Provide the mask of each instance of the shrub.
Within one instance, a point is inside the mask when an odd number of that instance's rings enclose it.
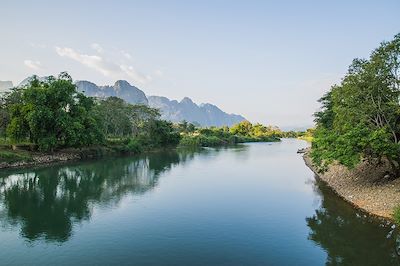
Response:
[[[127,145],[127,147],[128,151],[136,153],[140,153],[142,150],[142,146],[138,140],[136,139],[131,139]]]

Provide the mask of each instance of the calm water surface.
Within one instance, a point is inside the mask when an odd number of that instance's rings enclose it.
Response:
[[[0,171],[0,264],[33,265],[217,265],[399,265],[397,249],[399,243],[397,229],[393,229],[392,225],[374,220],[355,210],[334,195],[329,189],[315,181],[313,173],[305,166],[301,157],[296,153],[297,149],[307,146],[305,142],[297,140],[284,140],[279,143],[262,143],[246,144],[228,148],[173,151],[161,152],[139,157],[109,158],[102,160],[60,165],[42,168],[5,171]]]

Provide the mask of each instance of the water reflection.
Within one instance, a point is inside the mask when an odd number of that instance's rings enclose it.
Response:
[[[348,204],[334,194],[326,185],[319,181],[317,181],[314,186],[315,191],[321,196],[321,204],[312,217],[305,218],[310,231],[308,238],[327,251],[327,265],[399,265],[400,261],[396,251],[396,240],[398,233],[391,225],[367,216],[360,211],[356,211]]]
[[[197,151],[182,151],[178,153],[172,150],[135,158],[126,158],[110,159],[81,164],[63,165],[13,172],[8,172],[0,174],[0,219],[4,226],[20,227],[21,235],[29,240],[34,240],[40,238],[50,241],[64,242],[71,236],[74,223],[90,219],[92,210],[95,205],[107,206],[115,204],[128,194],[139,194],[144,193],[157,185],[160,174],[168,170],[173,166],[191,159]]]

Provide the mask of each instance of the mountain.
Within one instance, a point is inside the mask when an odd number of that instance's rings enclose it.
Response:
[[[34,75],[30,76],[26,78],[22,81],[21,81],[17,87],[23,87],[30,84],[31,80],[32,82],[34,78]],[[36,77],[39,81],[43,82],[47,81],[49,77],[47,76],[42,77],[36,76]]]
[[[91,97],[104,98],[112,96],[119,97],[132,104],[143,104],[160,110],[162,119],[168,120],[174,122],[180,122],[184,120],[188,122],[196,123],[202,126],[230,126],[246,119],[242,116],[234,114],[228,114],[226,113],[216,106],[208,103],[198,105],[191,100],[190,98],[186,97],[179,102],[176,100],[171,100],[165,97],[157,96],[151,96],[147,97],[143,91],[124,80],[117,80],[114,85],[99,86],[89,81],[81,80],[75,82],[78,90]],[[18,86],[20,87],[29,84],[33,77],[32,76],[23,80]],[[47,77],[36,77],[41,81],[46,81]],[[5,87],[10,86],[9,82]],[[2,88],[0,83],[0,89]]]
[[[143,104],[148,105],[148,101],[145,93],[136,87],[131,85],[125,80],[117,80],[113,86],[98,86],[92,82],[86,81],[78,81],[75,83],[79,91],[80,91],[91,97],[106,98],[106,97],[115,96],[123,99],[128,102],[132,104]]]
[[[199,105],[195,104],[190,98],[186,97],[179,102],[175,100],[170,100],[166,97],[154,96],[148,96],[149,106],[160,109],[162,114],[161,118],[175,122],[179,122],[185,120],[189,122],[201,124],[199,125],[204,126],[223,126],[225,125],[230,126],[234,124],[238,123],[246,119],[242,116],[234,114],[228,114],[224,112],[216,106],[208,103]]]
[[[152,96],[146,97],[145,93],[136,87],[129,84],[127,81],[119,80],[112,86],[100,86],[88,81],[77,81],[76,83],[78,90],[89,96],[103,98],[114,96],[121,98],[130,103],[135,104],[144,104],[160,110],[162,119],[168,120],[174,122],[180,122],[184,120],[194,123],[198,123],[202,126],[221,126],[225,125],[230,126],[246,119],[240,115],[228,114],[224,112],[216,106],[208,103],[199,105],[193,102],[190,98],[186,97],[179,102],[175,100],[171,100],[165,97],[157,96]]]
[[[0,92],[2,92],[6,91],[11,88],[13,88],[13,84],[12,81],[0,81]]]

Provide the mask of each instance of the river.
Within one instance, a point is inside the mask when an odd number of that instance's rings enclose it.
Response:
[[[306,167],[301,156],[295,151],[308,145],[305,141],[291,139],[285,139],[277,143],[253,143],[221,148],[207,148],[191,150],[171,150],[130,157],[113,158],[15,170],[0,171],[0,264],[31,265],[252,265],[398,265],[399,235],[393,225],[374,219],[355,209],[332,193],[330,189],[316,180],[311,170]]]

